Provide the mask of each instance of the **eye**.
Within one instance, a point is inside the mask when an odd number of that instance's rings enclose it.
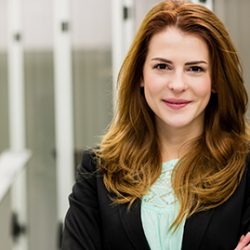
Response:
[[[204,72],[204,69],[202,67],[198,66],[192,66],[188,68],[188,71],[197,73]]]
[[[163,70],[166,69],[170,69],[169,65],[165,63],[159,63],[155,65],[152,67],[155,69]]]

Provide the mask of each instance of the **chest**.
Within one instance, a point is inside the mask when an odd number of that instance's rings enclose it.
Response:
[[[242,218],[244,209],[244,201],[246,182],[244,178],[243,179],[236,191],[231,197],[231,198],[222,205],[214,209],[208,211],[195,214],[185,221],[182,245],[182,250],[212,250],[227,250],[234,249],[240,236],[242,228]],[[105,249],[118,249],[122,250],[135,249],[141,250],[142,249],[149,250],[149,246],[143,228],[141,217],[141,202],[139,199],[129,210],[127,205],[114,205],[107,190],[105,188],[101,178],[97,182],[99,204],[101,213],[102,232]]]

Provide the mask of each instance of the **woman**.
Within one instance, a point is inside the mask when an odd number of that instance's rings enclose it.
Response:
[[[200,5],[179,1],[163,1],[155,6],[145,17],[123,64],[118,79],[119,86],[117,111],[109,129],[98,148],[84,153],[77,180],[70,198],[70,207],[66,217],[63,241],[63,249],[115,249],[123,250],[136,249],[171,250],[220,249],[231,250],[250,249],[250,202],[250,164],[248,160],[249,148],[247,126],[245,115],[247,104],[247,96],[242,77],[240,62],[225,27],[212,12]]]

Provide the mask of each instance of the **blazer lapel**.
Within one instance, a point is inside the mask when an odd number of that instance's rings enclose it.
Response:
[[[188,250],[193,249],[191,250],[196,250],[200,249],[200,245],[206,230],[212,217],[214,210],[215,209],[211,209],[211,210],[198,213],[193,215],[189,218],[186,221],[184,228],[184,232],[182,246],[182,250]]]
[[[141,218],[140,210],[141,206],[141,202],[137,201],[129,210],[127,205],[119,205],[119,213],[121,221],[127,235],[135,249],[142,250],[140,249],[146,250],[150,250],[149,246],[146,239],[143,229]],[[185,221],[183,240],[182,243],[182,250],[199,250],[201,242],[211,219],[214,211],[212,208],[211,210],[198,213],[193,215]]]
[[[119,210],[120,218],[122,222],[122,224],[127,234],[127,235],[135,249],[142,250],[140,249],[146,250],[150,250],[149,246],[146,239],[143,229],[140,212],[141,203],[142,202],[138,201],[134,203],[130,209],[129,210],[127,205],[121,205],[119,206]]]

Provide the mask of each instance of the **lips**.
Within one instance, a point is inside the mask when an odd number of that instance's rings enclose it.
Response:
[[[191,101],[183,99],[176,99],[172,98],[170,99],[164,99],[162,100],[166,106],[167,106],[172,109],[180,109],[186,107],[189,103],[190,105]]]

